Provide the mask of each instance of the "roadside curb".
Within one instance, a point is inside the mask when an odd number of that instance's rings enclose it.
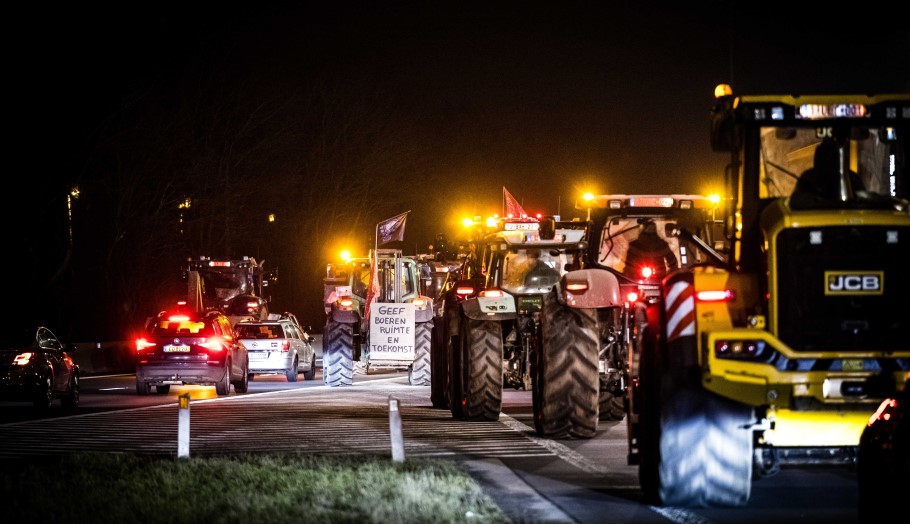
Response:
[[[470,475],[483,486],[484,490],[513,522],[518,523],[563,524],[576,522],[527,483],[499,459],[489,459],[485,460],[470,460],[460,461]]]

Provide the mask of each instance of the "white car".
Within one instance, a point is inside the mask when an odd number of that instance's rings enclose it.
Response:
[[[294,318],[286,316],[276,320],[242,321],[234,325],[241,343],[247,348],[249,359],[249,377],[251,381],[255,375],[267,375],[284,374],[289,382],[297,382],[298,374],[302,372],[305,380],[314,380],[316,369],[316,354],[312,342],[312,337],[301,328]]]

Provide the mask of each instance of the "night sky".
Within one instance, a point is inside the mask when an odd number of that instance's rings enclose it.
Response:
[[[479,203],[477,212],[498,210],[503,184],[530,209],[554,213],[558,198],[571,203],[582,188],[610,192],[699,192],[718,185],[724,156],[709,151],[706,118],[715,84],[728,81],[740,93],[890,92],[910,90],[907,18],[882,12],[866,14],[820,2],[822,13],[772,3],[731,12],[727,2],[699,2],[671,8],[635,3],[561,1],[557,2],[361,2],[326,2],[251,3],[246,7],[202,7],[149,2],[143,7],[66,8],[45,25],[46,60],[32,62],[42,76],[51,73],[56,80],[47,87],[67,138],[90,139],[91,129],[124,103],[140,103],[144,89],[168,89],[172,77],[193,75],[200,68],[224,67],[233,75],[279,91],[290,83],[305,87],[327,80],[351,85],[387,101],[387,111],[415,126],[428,162],[418,167],[465,182],[471,199],[465,210]],[[451,201],[436,188],[427,188],[424,199]]]
[[[26,205],[42,207],[47,188],[90,186],[94,176],[141,166],[142,143],[168,136],[176,126],[166,116],[195,114],[198,121],[215,122],[225,114],[236,120],[269,112],[243,149],[244,183],[265,185],[280,175],[313,184],[315,196],[302,189],[256,194],[258,199],[277,199],[280,209],[304,209],[328,190],[317,184],[336,173],[354,172],[372,182],[354,193],[376,195],[384,203],[367,206],[357,222],[368,238],[375,222],[410,209],[404,251],[420,250],[437,232],[457,236],[457,224],[462,216],[499,212],[503,185],[530,211],[576,216],[573,204],[581,192],[702,193],[720,189],[725,156],[710,151],[707,117],[715,84],[730,83],[741,94],[910,92],[910,30],[906,16],[882,8],[870,9],[816,2],[822,11],[780,3],[685,2],[669,8],[647,2],[560,1],[553,2],[345,1],[191,5],[150,1],[128,6],[31,8],[7,20],[24,35],[13,48],[17,98],[9,101],[20,130],[13,144],[31,174],[22,179],[36,197]],[[169,162],[165,157],[188,139],[174,139],[175,144],[148,154],[157,163],[204,171],[206,163],[194,161],[191,147]],[[315,150],[327,143],[324,120],[332,120],[331,141],[357,145],[332,154],[332,167],[317,163]],[[295,291],[287,308],[308,310],[312,291]],[[40,224],[24,233],[31,250],[42,233]],[[205,127],[198,125],[186,136],[205,144]],[[281,200],[294,197],[300,206]]]

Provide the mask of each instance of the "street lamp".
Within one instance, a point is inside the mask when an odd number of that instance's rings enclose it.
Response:
[[[183,201],[178,204],[179,214],[179,231],[181,235],[184,234],[184,217],[185,211],[191,207],[191,199],[187,196]]]
[[[68,226],[68,236],[70,245],[73,245],[73,201],[79,198],[80,194],[79,186],[72,186],[67,196],[67,204]]]

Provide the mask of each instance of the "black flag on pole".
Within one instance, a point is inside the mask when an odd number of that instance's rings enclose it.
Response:
[[[390,242],[397,241],[403,241],[407,215],[411,211],[407,211],[382,222],[378,224],[378,244],[383,245]]]

